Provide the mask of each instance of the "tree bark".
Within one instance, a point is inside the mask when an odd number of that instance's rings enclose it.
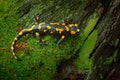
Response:
[[[21,18],[19,21],[19,26],[24,26],[26,27],[31,25],[33,15],[38,14],[40,14],[40,17],[41,21],[47,21],[49,22],[53,20],[58,21],[62,20],[68,16],[71,18],[73,18],[73,22],[78,23],[79,23],[81,32],[76,38],[72,38],[64,43],[68,44],[69,45],[64,47],[58,51],[55,51],[55,48],[51,48],[51,46],[48,46],[50,45],[54,46],[53,41],[54,41],[51,37],[50,39],[52,40],[49,45],[47,46],[51,49],[47,50],[44,50],[46,49],[41,50],[38,48],[32,52],[36,55],[30,54],[31,58],[30,59],[34,57],[35,56],[39,56],[35,58],[35,62],[33,61],[34,64],[41,64],[41,66],[37,66],[37,67],[32,64],[30,65],[32,66],[38,71],[38,75],[34,74],[32,74],[31,75],[32,70],[33,72],[32,67],[28,67],[31,69],[31,71],[29,74],[30,75],[39,76],[40,78],[39,79],[43,79],[46,80],[50,79],[52,80],[56,71],[57,65],[63,61],[66,61],[71,60],[70,58],[77,54],[81,54],[81,52],[79,51],[84,44],[90,36],[94,31],[97,31],[98,35],[97,34],[98,38],[96,44],[94,47],[93,51],[88,53],[89,55],[90,53],[90,57],[92,60],[91,73],[89,73],[89,75],[88,80],[116,80],[118,79],[118,75],[120,75],[120,63],[119,65],[120,59],[120,8],[120,1],[118,0],[86,0],[82,2],[82,0],[81,1],[75,0],[63,0],[63,2],[54,0],[52,1],[47,0],[49,1],[44,2],[41,0],[38,1],[28,0],[28,2],[18,9],[18,13],[20,14]],[[87,23],[91,21],[91,18],[92,20],[95,14],[95,19],[94,23],[90,29],[85,33],[86,28],[92,24],[87,25]],[[37,54],[37,50],[40,51],[41,55]],[[82,37],[80,37],[81,34],[83,34],[86,36]],[[75,44],[70,45],[71,41]],[[80,42],[80,38],[82,38],[83,41]],[[50,64],[49,60],[50,61],[52,62]],[[35,47],[35,46],[31,44],[31,45]],[[51,74],[50,76],[47,74]],[[22,0],[25,1],[27,0]]]
[[[94,48],[90,55],[91,58],[92,56],[92,67],[91,65],[92,69],[91,74],[89,76],[89,80],[118,80],[120,79],[119,74],[120,76],[120,63],[119,65],[120,59],[120,1],[118,0],[109,0],[109,3],[108,4],[103,4],[105,9],[104,12],[104,16],[103,14],[102,18],[96,26],[98,27],[98,39]],[[105,5],[108,5],[108,8],[107,9]],[[105,2],[102,0],[101,0],[101,1]]]

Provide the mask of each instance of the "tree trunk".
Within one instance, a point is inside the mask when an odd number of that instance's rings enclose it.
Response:
[[[106,10],[102,10],[104,11],[104,15],[102,15],[102,17],[97,25],[96,25],[98,29],[98,39],[94,48],[90,55],[90,59],[92,56],[92,67],[91,65],[92,69],[91,74],[89,76],[89,80],[118,80],[120,79],[119,75],[120,77],[120,63],[119,65],[120,59],[120,1],[118,0],[109,0],[109,3],[105,4],[104,1],[105,0],[100,0],[103,1],[103,5]],[[108,5],[108,8],[105,6]]]
[[[27,7],[23,5],[18,11],[19,15],[20,13],[22,17],[23,18],[18,21],[23,25],[26,21],[25,26],[28,26],[31,21],[30,22],[29,16],[33,15],[34,14],[38,14],[38,12],[41,16],[41,20],[47,21],[56,20],[60,21],[65,15],[63,14],[68,14],[66,15],[72,18],[73,18],[73,22],[78,23],[79,23],[81,31],[81,32],[84,36],[85,37],[80,37],[83,41],[77,46],[77,43],[74,44],[76,44],[75,48],[72,48],[74,47],[69,45],[69,47],[65,49],[67,49],[71,48],[72,49],[66,52],[69,53],[71,53],[72,50],[72,54],[67,54],[65,57],[58,57],[61,59],[57,59],[55,62],[55,63],[59,63],[65,60],[69,61],[67,60],[71,61],[71,57],[72,57],[77,54],[79,54],[80,57],[82,54],[82,46],[84,46],[91,34],[96,34],[93,32],[97,31],[97,41],[92,52],[91,53],[92,48],[87,54],[89,55],[90,53],[90,56],[89,57],[93,59],[92,60],[91,72],[89,75],[88,79],[91,80],[109,80],[113,78],[112,76],[114,76],[115,80],[119,70],[119,60],[120,54],[119,56],[120,50],[119,40],[120,36],[120,26],[119,28],[120,22],[120,11],[119,9],[120,5],[120,1],[118,0],[95,0],[81,1],[77,1],[75,2],[74,0],[72,1],[64,1],[63,5],[59,0],[58,2],[54,1],[50,3],[53,5],[51,5],[48,3],[42,1],[43,4],[40,6],[46,7],[42,9],[39,9],[38,5],[41,5],[35,3],[38,3],[34,1],[29,3],[27,10],[24,11],[23,9]],[[30,10],[31,4],[36,4],[33,9],[34,10],[29,13],[25,12]],[[78,60],[77,64],[81,64],[81,62],[79,62],[79,57]],[[79,36],[77,36],[78,41],[75,42],[79,42],[80,38],[79,40]],[[67,51],[66,50],[63,50],[63,53]],[[49,4],[48,7],[44,5]],[[87,28],[91,25],[91,26],[88,30]],[[76,12],[74,12],[74,9],[76,9]],[[46,61],[41,63],[45,63],[46,65]],[[58,77],[63,79],[63,75],[62,77]],[[27,14],[25,17],[24,15],[27,13]],[[27,20],[22,20],[25,18]],[[52,69],[54,68],[48,67]],[[92,23],[89,22],[93,21],[92,22]],[[44,51],[43,54],[45,54]],[[87,58],[89,56],[85,57]],[[60,12],[61,14],[58,13]],[[78,66],[80,65],[75,65]]]
[[[15,28],[19,29],[23,28],[23,29],[31,27],[33,25],[34,21],[32,20],[34,15],[39,14],[40,16],[40,21],[43,22],[43,21],[48,22],[59,22],[64,19],[72,18],[74,20],[70,23],[75,23],[79,24],[80,32],[80,33],[74,36],[66,36],[66,39],[61,43],[60,49],[56,49],[57,37],[47,36],[49,35],[41,36],[41,37],[45,39],[47,44],[45,47],[41,48],[39,44],[37,44],[37,40],[33,37],[28,35],[23,39],[18,41],[17,45],[21,47],[21,49],[16,50],[16,55],[22,60],[20,61],[15,60],[10,56],[12,56],[11,52],[9,52],[1,51],[0,61],[0,79],[3,80],[12,80],[16,79],[16,80],[20,79],[27,80],[83,80],[86,78],[89,80],[118,80],[120,79],[119,74],[120,76],[120,42],[120,0],[18,0],[13,3],[14,2],[10,0],[4,1],[2,0],[0,4],[2,5],[1,10],[6,14],[0,13],[3,19],[0,19],[2,28],[1,29],[1,36],[2,34],[1,42],[6,41],[1,44],[6,48],[8,48],[8,47],[14,38],[16,34],[15,33]],[[23,46],[18,45],[19,41],[24,42]],[[17,7],[20,6],[16,12],[16,6],[11,4],[18,4]],[[13,15],[16,13],[17,17]],[[9,2],[6,1],[10,1],[10,6],[9,3]],[[19,14],[19,19],[17,18],[18,16]]]

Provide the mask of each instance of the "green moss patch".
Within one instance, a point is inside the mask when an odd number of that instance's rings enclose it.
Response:
[[[94,47],[95,44],[97,39],[97,31],[94,31],[88,38],[81,48],[80,49],[78,56],[79,56],[78,59],[77,58],[74,64],[78,67],[79,71],[80,70],[88,69],[90,66],[91,62],[89,58],[88,58],[90,53]]]

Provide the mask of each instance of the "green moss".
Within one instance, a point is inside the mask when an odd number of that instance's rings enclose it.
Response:
[[[79,58],[77,60],[76,58],[75,64],[78,68],[80,70],[84,69],[89,68],[91,63],[90,59],[88,59],[90,53],[94,47],[95,44],[97,39],[97,31],[93,30],[95,31],[93,32],[92,33],[88,38],[81,48],[80,47],[79,55],[78,53]],[[85,35],[83,36],[82,37],[83,40],[87,37],[90,32],[95,26],[96,22],[98,21],[98,17],[96,13],[95,13],[89,17],[89,18],[82,23],[86,24],[86,27],[83,34]]]
[[[106,65],[107,65],[111,64],[114,60],[115,63],[118,52],[118,49],[117,49],[113,52],[113,56],[105,59],[107,60],[103,63]]]
[[[58,39],[54,37],[48,36],[43,37],[46,41],[47,44],[48,45],[43,48],[41,48],[36,39],[30,35],[26,36],[26,39],[20,39],[18,43],[20,42],[24,42],[27,44],[28,48],[24,50],[15,51],[20,60],[21,58],[21,61],[16,61],[18,60],[13,59],[12,53],[10,51],[10,47],[12,42],[14,38],[17,34],[16,28],[18,23],[22,24],[22,28],[23,26],[24,28],[30,25],[32,25],[33,21],[32,18],[34,14],[39,13],[41,14],[41,20],[49,21],[52,19],[59,21],[60,20],[66,18],[66,16],[70,17],[74,16],[71,14],[75,14],[74,17],[77,13],[77,12],[79,5],[76,6],[71,9],[69,8],[68,10],[68,7],[76,5],[77,4],[63,3],[66,6],[61,6],[61,1],[57,1],[57,6],[55,7],[54,2],[47,3],[43,5],[43,4],[36,6],[32,5],[31,13],[30,11],[29,14],[23,15],[25,16],[21,19],[19,19],[19,15],[15,13],[17,12],[16,11],[19,6],[19,5],[16,1],[12,0],[5,0],[7,1],[1,0],[3,1],[0,1],[0,38],[0,42],[2,42],[0,45],[0,79],[3,80],[3,79],[10,80],[14,79],[21,80],[35,80],[39,79],[44,80],[53,80],[54,75],[56,72],[56,68],[60,61],[64,59],[68,59],[74,54],[81,44],[82,43],[78,41],[81,40],[79,35],[74,36],[74,37],[69,36],[64,40],[60,46],[60,49],[57,49],[56,46]],[[49,11],[49,8],[56,9],[52,11]],[[49,7],[53,5],[53,7]]]
[[[103,78],[103,75],[100,73],[99,72],[100,80],[104,79]]]
[[[82,70],[83,69],[89,68],[90,67],[90,63],[91,63],[89,58],[88,60],[89,54],[92,50],[93,49],[97,39],[97,31],[94,31],[89,37],[81,48],[79,52],[79,58],[75,61],[75,65],[79,68],[78,69]]]
[[[89,17],[88,20],[87,19],[85,22],[86,26],[85,30],[84,31],[84,35],[87,36],[88,36],[88,35],[90,32],[95,26],[98,20],[98,15],[95,13]],[[86,22],[87,21],[87,24],[86,23]]]

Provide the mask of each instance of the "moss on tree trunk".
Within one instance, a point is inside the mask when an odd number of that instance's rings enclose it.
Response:
[[[119,43],[120,35],[119,37],[120,33],[120,26],[119,28],[120,22],[120,12],[119,14],[120,10],[119,9],[120,5],[120,1],[114,0],[115,1],[111,0],[110,0],[108,4],[108,8],[104,11],[104,16],[103,14],[102,18],[97,25],[98,29],[98,39],[94,48],[90,55],[90,58],[92,55],[92,71],[89,78],[91,80],[99,80],[97,79],[102,80],[115,80],[119,79],[119,77],[120,73],[116,71],[119,71],[119,56],[120,58],[119,54],[120,46],[119,48],[120,41]],[[104,10],[106,7],[107,6],[104,6]]]
[[[36,80],[64,80],[69,78],[70,80],[85,79],[85,78],[89,80],[108,80],[112,79],[114,80],[119,79],[118,75],[120,74],[118,71],[119,71],[120,53],[120,26],[119,28],[120,22],[120,11],[119,9],[120,5],[120,1],[118,0],[19,0],[15,3],[20,6],[17,10],[13,8],[14,12],[11,11],[11,9],[4,15],[2,14],[3,17],[0,20],[3,21],[1,31],[3,38],[1,39],[1,43],[4,39],[5,43],[1,45],[7,49],[6,45],[8,46],[12,41],[17,34],[15,29],[18,28],[26,28],[30,27],[33,23],[33,16],[36,14],[40,14],[40,21],[53,22],[60,21],[64,19],[69,18],[73,19],[73,23],[78,23],[81,31],[80,33],[74,36],[68,36],[61,44],[59,49],[56,48],[56,44],[59,38],[54,37],[50,36],[43,36],[43,37],[46,41],[47,45],[43,48],[41,48],[39,44],[37,44],[36,40],[33,36],[27,35],[26,38],[22,38],[19,42],[25,42],[27,45],[27,49],[23,50],[20,50],[16,51],[17,56],[23,61],[18,61],[13,59],[11,54],[12,53],[8,54],[8,52],[2,51],[0,52],[5,56],[1,56],[0,69],[0,79],[20,79],[29,80],[27,79]],[[13,18],[6,16],[9,12],[9,15],[14,14],[19,15],[19,19],[17,15],[17,17],[13,17]],[[4,22],[9,22],[9,17],[13,22],[7,24]],[[11,37],[10,38],[8,33],[8,30],[11,35]],[[7,27],[5,26],[9,26],[9,28]],[[7,55],[7,59],[5,58]],[[2,1],[1,2],[3,5]],[[8,29],[10,28],[11,30]],[[5,34],[7,33],[8,35]]]

